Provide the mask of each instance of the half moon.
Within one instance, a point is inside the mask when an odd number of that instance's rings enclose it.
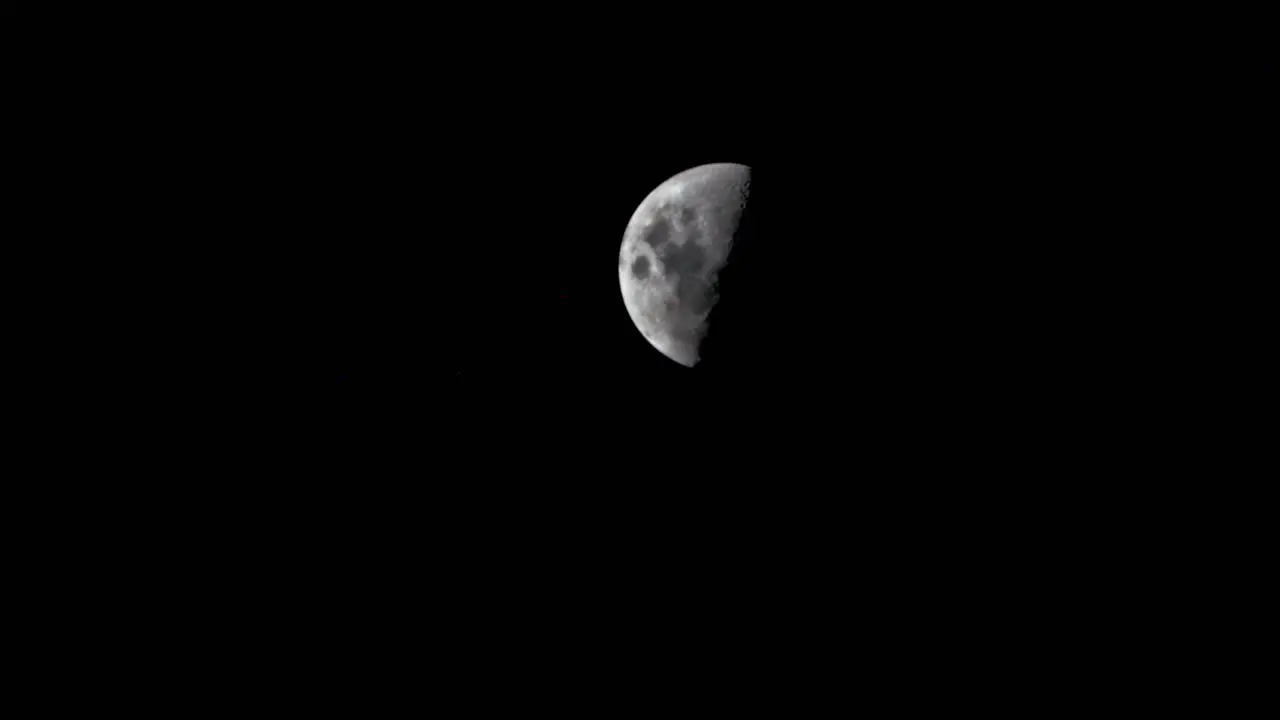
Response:
[[[675,175],[653,190],[634,212],[624,234],[619,256],[619,279],[624,302],[634,324],[651,345],[671,359],[690,368],[698,363],[699,347],[715,302],[716,275],[729,258],[734,236],[749,197],[751,170],[748,166],[731,163],[717,163],[695,167]]]

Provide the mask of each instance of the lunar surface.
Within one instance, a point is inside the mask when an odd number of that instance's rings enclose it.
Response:
[[[696,167],[676,175],[654,189],[636,209],[625,231],[619,257],[619,278],[625,305],[638,330],[658,350],[676,362],[692,368],[699,360],[699,347],[715,302],[716,275],[728,260],[734,236],[749,195],[751,169],[746,166],[727,162]]]

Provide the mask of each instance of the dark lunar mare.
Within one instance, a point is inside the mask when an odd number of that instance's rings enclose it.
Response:
[[[698,276],[681,276],[677,281],[677,296],[680,300],[681,306],[688,312],[696,315],[707,311],[713,303],[713,296],[707,282]]]
[[[675,278],[676,286],[676,294],[683,312],[696,315],[704,312],[710,306],[709,287],[699,274],[706,263],[706,252],[694,242],[696,238],[691,236],[683,246],[668,242],[659,252],[666,276]]]
[[[667,274],[676,273],[682,275],[696,274],[704,267],[706,255],[705,251],[690,238],[683,246],[669,243],[659,250],[659,257]]]
[[[643,239],[648,244],[655,249],[657,249],[668,241],[671,231],[671,226],[669,221],[665,218],[659,218]]]

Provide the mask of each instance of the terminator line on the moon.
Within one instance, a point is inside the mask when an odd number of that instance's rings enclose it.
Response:
[[[716,275],[728,258],[734,235],[749,193],[750,167],[729,163],[703,165],[677,174],[653,190],[635,211],[624,234],[619,259],[619,278],[625,305],[637,328],[656,349],[680,364],[691,367],[699,361],[698,351],[708,317],[716,301],[713,290]]]

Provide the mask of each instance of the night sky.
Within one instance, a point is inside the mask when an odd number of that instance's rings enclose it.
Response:
[[[88,461],[73,479],[22,483],[52,488],[54,516],[76,503],[106,529],[67,551],[106,576],[67,593],[79,618],[83,598],[181,614],[166,642],[217,648],[183,632],[196,627],[230,648],[224,666],[284,684],[294,674],[304,695],[328,701],[327,678],[354,691],[361,710],[389,684],[455,683],[491,696],[500,664],[533,686],[518,701],[564,683],[630,700],[684,678],[778,685],[797,676],[786,711],[814,678],[890,676],[918,693],[914,662],[937,659],[948,677],[970,666],[1008,687],[1025,685],[980,653],[1042,673],[1026,649],[1087,644],[1121,597],[1167,537],[1130,530],[1152,516],[1171,484],[1152,458],[1181,458],[1176,436],[1158,422],[1184,412],[1180,360],[1201,349],[1185,333],[1210,293],[1179,261],[1199,266],[1207,238],[1251,237],[1192,183],[1197,160],[1257,153],[1187,148],[1188,81],[1231,93],[1206,73],[1160,72],[1160,62],[1088,64],[1076,34],[1051,42],[1058,20],[1004,31],[1001,18],[904,17],[692,19],[683,7],[642,7],[611,18],[489,8],[465,22],[449,7],[386,17],[309,9],[304,17],[168,19],[142,43],[107,36],[112,62],[73,62],[69,76],[86,87],[43,84],[80,102],[59,131],[99,208],[62,202],[47,217],[87,217],[89,244],[129,271],[106,274],[107,295],[133,294],[136,308],[106,307],[101,334],[79,337],[68,364],[130,364],[129,378],[93,370],[123,398],[100,405],[107,457],[53,432],[53,457]],[[754,168],[747,223],[728,263],[700,365],[684,369],[652,348],[630,321],[618,288],[617,252],[631,214],[652,189],[680,171],[718,161]],[[131,378],[145,374],[162,397],[153,409]],[[48,401],[58,432],[80,408]],[[1117,614],[1127,627],[1168,596]],[[55,269],[81,249],[57,236]],[[109,540],[132,534],[137,547],[116,553]],[[70,564],[47,562],[47,572],[79,578]],[[723,692],[755,702],[755,687]],[[101,625],[134,626],[103,612]]]
[[[908,5],[837,7],[825,16],[777,2],[697,18],[698,3],[577,5],[418,4],[394,14],[312,4],[241,15],[176,4],[131,15],[116,6],[51,12],[41,28],[11,7],[0,12],[6,176],[5,225],[12,466],[7,491],[14,623],[39,639],[16,650],[46,701],[321,705],[355,716],[405,716],[404,709],[581,708],[606,718],[637,707],[715,715],[737,703],[777,718],[907,708],[1096,705],[1127,689],[1146,704],[1194,657],[1227,658],[1218,638],[1256,638],[1248,600],[1266,597],[1250,549],[1267,547],[1253,448],[1265,448],[1274,279],[1274,165],[1250,130],[1274,137],[1275,60],[1243,43],[1224,54],[1149,15],[1127,29],[1111,15]],[[752,166],[752,193],[697,367],[683,368],[654,350],[630,321],[618,287],[617,252],[629,219],[650,190],[682,170],[718,161]]]
[[[627,223],[639,202],[658,184],[684,169],[709,162],[740,162],[758,167],[787,156],[786,130],[766,128],[761,78],[749,82],[751,64],[744,59],[729,77],[659,72],[636,59],[624,60],[605,43],[571,45],[523,62],[480,63],[469,73],[400,70],[372,81],[365,75],[307,97],[361,97],[359,112],[336,102],[340,109],[315,129],[314,167],[297,174],[305,189],[288,191],[302,205],[297,214],[318,249],[300,257],[329,322],[320,324],[328,364],[314,389],[393,421],[399,407],[431,408],[443,418],[474,418],[482,407],[490,425],[527,424],[527,430],[508,429],[519,440],[554,435],[570,455],[575,432],[619,434],[673,402],[680,413],[715,414],[714,406],[688,394],[707,371],[681,368],[652,349],[630,322],[617,284],[617,252]],[[762,317],[758,334],[771,346],[798,345],[785,326],[771,332]],[[762,377],[760,387],[780,382],[778,377]]]
[[[528,38],[512,32],[477,43],[467,53],[383,31],[300,34],[255,75],[274,161],[252,171],[265,186],[262,213],[288,231],[263,252],[288,268],[286,288],[306,329],[292,347],[304,371],[284,378],[319,405],[329,404],[343,433],[443,437],[442,450],[497,463],[507,442],[581,473],[635,467],[626,456],[668,454],[724,470],[734,463],[704,446],[745,444],[793,472],[800,458],[848,459],[839,449],[883,433],[891,444],[910,446],[921,434],[962,453],[972,416],[1013,431],[1020,412],[1077,381],[1056,367],[1081,349],[1066,341],[1071,293],[1051,292],[1122,228],[1097,222],[1129,202],[1122,178],[1140,169],[1143,126],[1113,121],[1070,98],[1089,92],[1123,101],[1124,88],[1088,86],[1060,63],[1024,68],[993,52],[970,52],[964,62],[946,62],[955,45],[914,46],[869,40],[850,50],[828,37],[787,45],[770,36],[727,35],[706,64],[655,64],[653,57],[673,57],[680,44],[614,29],[589,37]],[[755,167],[752,240],[729,273],[704,363],[690,371],[650,348],[628,318],[617,286],[616,256],[627,221],[645,194],[676,172],[707,162],[741,162]],[[1107,133],[1135,139],[1121,156],[1104,152]],[[648,53],[634,53],[629,45],[648,40]],[[690,425],[709,438],[691,441]]]
[[[211,129],[193,146],[215,161],[212,217],[232,228],[255,279],[271,287],[260,312],[262,345],[245,350],[236,367],[295,401],[303,426],[366,459],[436,458],[453,472],[556,473],[568,476],[734,477],[824,477],[905,467],[947,468],[968,458],[1030,456],[1065,436],[1042,427],[1091,423],[1105,383],[1140,372],[1117,348],[1149,333],[1131,287],[1164,240],[1150,228],[1155,217],[1184,232],[1196,206],[1172,201],[1184,157],[1173,151],[1181,74],[1161,75],[1151,64],[1089,66],[1041,35],[974,45],[942,22],[860,27],[853,43],[838,29],[781,23],[767,31],[722,27],[694,50],[677,35],[611,22],[590,33],[520,29],[557,23],[514,18],[484,33],[451,30],[422,16],[399,25],[368,17],[265,25],[228,57],[212,54],[174,86],[202,88],[199,118]],[[689,371],[655,352],[632,325],[619,294],[615,259],[626,223],[644,195],[673,174],[709,162],[740,162],[754,167],[750,236],[727,268],[703,363]]]

